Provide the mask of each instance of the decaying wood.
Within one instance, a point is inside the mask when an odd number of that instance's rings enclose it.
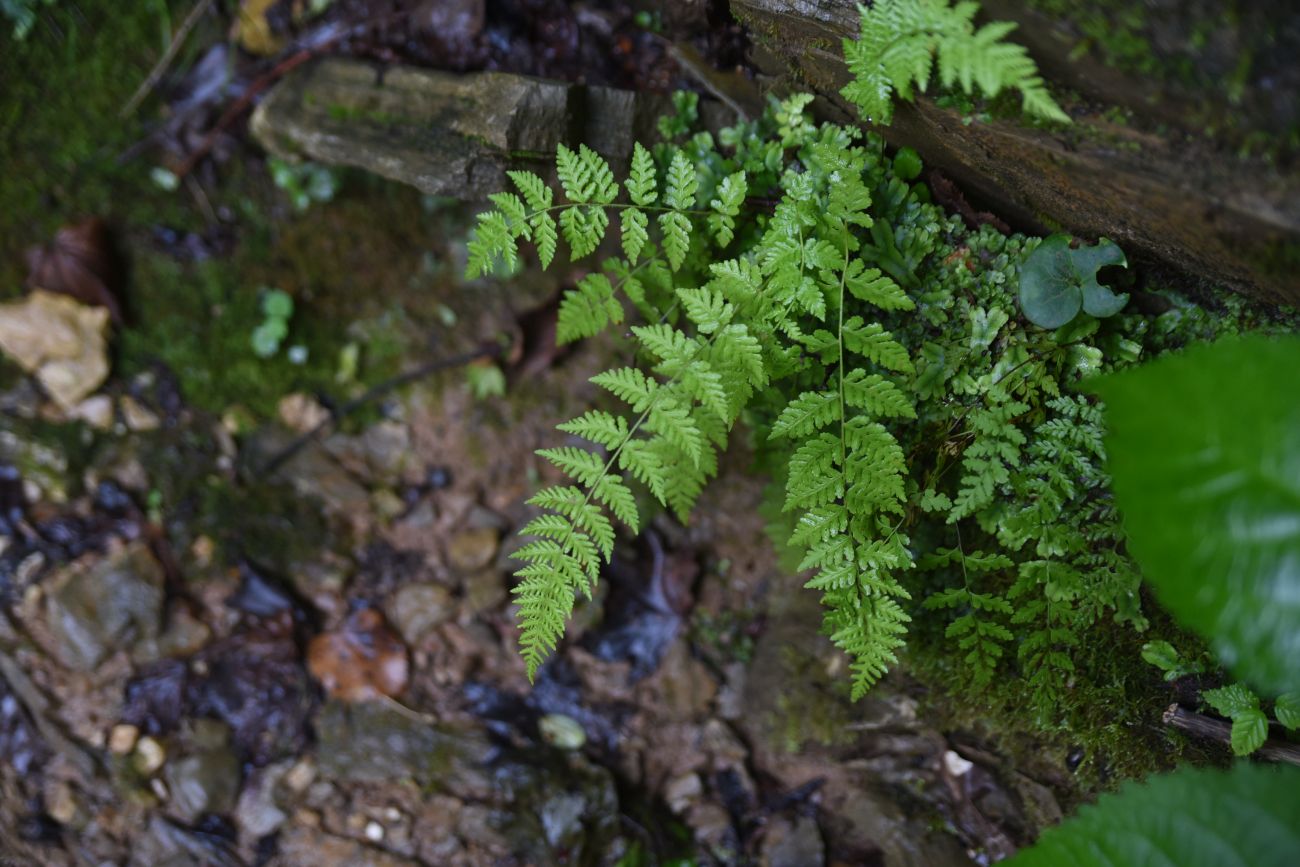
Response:
[[[1190,711],[1175,703],[1169,706],[1163,715],[1163,722],[1199,738],[1216,741],[1226,745],[1230,744],[1231,723]],[[1300,766],[1300,745],[1274,739],[1269,739],[1252,755],[1266,760],[1284,762]]]

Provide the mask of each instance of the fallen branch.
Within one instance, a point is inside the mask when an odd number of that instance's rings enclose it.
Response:
[[[189,34],[202,16],[212,7],[214,0],[199,0],[184,20],[174,35],[166,51],[120,111],[119,117],[125,118],[133,113],[161,79],[179,52]]]
[[[261,471],[262,476],[269,476],[289,461],[299,452],[328,429],[333,428],[347,416],[368,403],[400,387],[440,371],[462,366],[483,358],[496,357],[503,354],[505,347],[495,344],[481,346],[476,350],[445,358],[430,361],[377,384],[358,397],[332,411],[328,417],[292,441],[266,462]]]
[[[1231,726],[1229,722],[1189,711],[1174,703],[1163,713],[1163,722],[1197,737],[1230,745]],[[1270,739],[1251,755],[1272,761],[1286,762],[1300,767],[1300,745],[1274,739]]]

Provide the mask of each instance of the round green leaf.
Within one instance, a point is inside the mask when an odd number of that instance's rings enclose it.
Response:
[[[1045,238],[1029,256],[1021,267],[1020,300],[1023,312],[1030,321],[1042,327],[1052,329],[1066,325],[1082,310],[1094,317],[1112,316],[1122,310],[1128,300],[1127,294],[1118,295],[1097,281],[1097,270],[1108,265],[1128,266],[1123,253],[1112,241],[1102,238],[1097,245],[1070,249],[1071,237],[1062,233]]]
[[[1294,384],[1300,365],[1300,339],[1256,337],[1199,346],[1105,378],[1095,386],[1107,405],[1109,467],[1132,552],[1163,603],[1182,622],[1208,636],[1224,663],[1259,691],[1274,694],[1300,689],[1300,536],[1300,394]]]
[[[1069,255],[1070,236],[1058,233],[1043,240],[1021,267],[1019,298],[1025,317],[1040,327],[1052,329],[1063,326],[1075,318],[1082,306],[1082,296]]]
[[[1129,783],[1116,793],[1103,795],[1095,805],[1082,807],[1076,817],[1044,832],[1037,844],[1005,863],[1011,867],[1200,867],[1294,867],[1300,847],[1300,769],[1241,764],[1227,771],[1187,768],[1140,783]]]
[[[262,300],[262,308],[266,316],[279,319],[287,319],[292,315],[294,304],[292,297],[285,291],[278,289],[272,289],[267,291]]]

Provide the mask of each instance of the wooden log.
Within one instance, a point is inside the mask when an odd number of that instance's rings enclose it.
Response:
[[[894,145],[912,147],[990,209],[1020,228],[1040,232],[1058,226],[1085,238],[1108,237],[1141,259],[1177,269],[1185,276],[1184,289],[1224,285],[1267,302],[1300,306],[1300,183],[1294,139],[1300,100],[1285,84],[1300,74],[1293,58],[1300,49],[1300,6],[1280,0],[1260,0],[1276,21],[1257,32],[1216,12],[1214,0],[1194,4],[1212,31],[1236,45],[1261,45],[1254,56],[1238,92],[1223,85],[1224,75],[1175,87],[1166,77],[1130,72],[1077,50],[1064,24],[1027,8],[1028,4],[987,0],[986,18],[1015,20],[1021,26],[1009,37],[1027,46],[1075,121],[1067,129],[1031,127],[1018,118],[964,117],[959,109],[942,107],[928,95],[896,106],[893,124],[876,130]],[[850,79],[842,57],[841,40],[857,36],[857,0],[731,0],[732,13],[749,28],[755,46],[752,61],[788,89],[811,90],[826,98],[845,122],[860,123],[857,113],[837,92]],[[1211,47],[1179,49],[1211,70],[1225,52]],[[1167,21],[1149,25],[1156,45],[1173,26]],[[1265,44],[1286,22],[1285,46]],[[1180,69],[1195,63],[1179,55]],[[1096,0],[1081,0],[1080,7],[1097,6]]]

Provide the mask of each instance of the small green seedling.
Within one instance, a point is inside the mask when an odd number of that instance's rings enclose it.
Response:
[[[338,189],[338,181],[334,171],[325,166],[309,162],[294,163],[279,158],[272,157],[268,161],[274,183],[289,196],[296,211],[303,212],[314,203],[324,203],[332,200]]]
[[[264,319],[252,333],[251,342],[254,353],[261,358],[270,358],[276,354],[288,332],[288,324],[294,310],[294,302],[289,294],[279,289],[264,289],[261,304]]]

